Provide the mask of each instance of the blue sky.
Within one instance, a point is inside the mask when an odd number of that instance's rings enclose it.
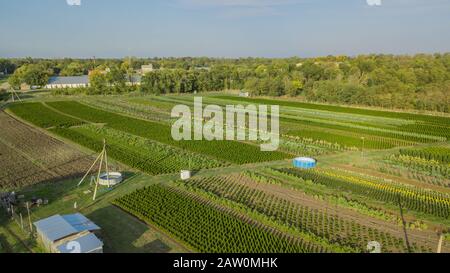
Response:
[[[298,56],[305,57],[342,54],[351,55],[374,53],[410,54],[421,52],[450,52],[450,0],[368,0],[377,2],[382,1],[382,6],[369,6],[366,0],[81,0],[80,6],[71,6],[66,2],[76,2],[80,0],[0,0],[0,57],[21,57],[25,56],[40,57],[113,57],[136,56],[144,57],[189,56],[234,57],[259,56],[264,57],[281,57]]]

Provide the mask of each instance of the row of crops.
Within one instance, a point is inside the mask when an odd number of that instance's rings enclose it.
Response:
[[[297,142],[305,142],[305,140],[311,140],[316,143],[308,143],[308,147],[315,148],[317,145],[322,146],[327,143],[326,149],[339,150],[358,149],[362,148],[369,149],[387,149],[400,146],[410,146],[419,143],[442,141],[446,139],[442,137],[397,131],[392,129],[388,129],[376,128],[349,123],[337,122],[313,118],[298,117],[292,118],[287,118],[282,115],[280,121],[283,135],[282,142],[289,139]],[[296,151],[292,149],[284,149],[286,145],[282,145],[281,150],[296,154],[303,154],[303,151]],[[364,137],[364,142],[361,138]]]
[[[171,119],[170,112],[167,113],[155,108],[133,104],[127,101],[123,101],[118,99],[92,99],[91,98],[83,100],[83,103],[87,105],[92,107],[97,108],[116,113],[120,113],[144,119],[157,121],[164,122],[170,122]]]
[[[294,107],[282,109],[280,117],[284,128],[290,128],[283,133],[291,136],[325,141],[347,147],[374,149],[387,149],[400,146],[411,146],[417,143],[443,142],[450,138],[450,118],[448,117],[392,112],[314,104],[276,100],[240,98],[231,96],[217,96],[216,98],[234,103],[251,103],[277,105]],[[364,144],[361,140],[362,136],[368,141]]]
[[[360,137],[344,135],[336,134],[336,133],[317,130],[303,129],[304,130],[290,131],[288,135],[296,137],[314,139],[319,139],[331,143],[336,143],[343,146],[370,149],[387,149],[396,147],[401,142],[390,139],[382,139],[378,138],[366,137],[363,139]]]
[[[450,162],[450,148],[444,147],[426,147],[428,148],[416,149],[402,149],[398,152],[402,155],[403,155],[422,158],[428,160],[433,160],[443,164],[449,164]]]
[[[100,128],[91,125],[91,126],[72,128],[57,128],[50,130],[63,137],[95,151],[100,152],[103,147],[103,139],[106,139],[108,146],[108,154],[113,158],[127,165],[153,175],[177,172],[182,169],[203,169],[219,167],[227,164],[216,160],[199,155],[190,153],[165,145],[147,140],[112,129],[104,128]]]
[[[242,177],[223,177],[217,176],[201,179],[195,179],[190,181],[184,185],[188,189],[193,189],[194,192],[200,190],[211,193],[220,198],[228,200],[245,207],[247,211],[264,215],[269,218],[288,227],[293,228],[302,233],[309,234],[325,240],[330,243],[353,249],[359,252],[366,251],[367,242],[375,240],[382,242],[384,252],[407,251],[406,245],[403,239],[377,229],[360,224],[354,221],[344,219],[336,215],[330,214],[326,212],[284,199],[254,187],[249,187],[244,183],[237,182],[246,179]],[[250,177],[257,180],[257,183],[263,183],[276,184],[276,181],[272,179],[262,181],[261,178],[254,175],[245,174],[246,177]],[[411,250],[416,251],[427,251],[416,246]]]
[[[338,145],[338,147],[333,147],[334,150],[366,148],[369,149],[387,149],[400,146],[411,146],[420,143],[437,142],[446,140],[446,135],[436,134],[438,135],[428,134],[427,132],[419,133],[398,129],[396,125],[385,125],[386,119],[368,116],[363,118],[364,122],[358,122],[359,118],[351,115],[341,116],[337,119],[332,113],[326,115],[326,117],[317,117],[318,113],[305,111],[297,108],[297,110],[292,113],[284,108],[280,116],[282,132],[286,138],[298,138],[300,141],[304,139],[311,139],[315,141],[324,141],[332,145]],[[193,97],[173,98],[164,98],[174,104],[184,103],[193,106]],[[226,106],[228,101],[213,99],[216,97],[208,97],[205,101],[222,106]],[[403,125],[413,123],[409,121],[400,121],[396,120],[393,124]],[[364,137],[367,142],[363,144],[362,137]],[[142,100],[150,104],[151,100]],[[238,103],[234,99],[231,103]]]
[[[305,128],[326,129],[349,132],[359,135],[364,135],[377,136],[381,138],[387,138],[406,141],[410,142],[425,143],[440,141],[445,141],[448,136],[445,134],[429,134],[429,131],[421,133],[413,132],[395,128],[385,128],[373,127],[373,124],[363,124],[365,125],[356,124],[350,121],[342,122],[335,121],[328,119],[306,118],[301,119],[297,118],[295,119],[290,119],[288,124],[302,125],[298,128]]]
[[[450,197],[445,194],[433,191],[416,188],[400,184],[377,181],[370,179],[337,172],[329,170],[314,170],[308,171],[291,168],[287,169],[282,169],[281,171],[292,176],[298,177],[305,180],[309,180],[329,187],[362,195],[368,198],[397,205],[406,209],[431,215],[447,219],[450,218]]]
[[[261,152],[259,146],[233,141],[174,141],[171,135],[171,127],[166,125],[155,122],[133,118],[101,110],[84,105],[77,102],[68,101],[66,102],[53,102],[47,103],[52,107],[70,115],[95,123],[107,124],[108,127],[152,140],[191,151],[211,156],[221,160],[233,163],[240,164],[278,160],[285,159],[292,156],[281,152]]]
[[[450,166],[441,164],[437,161],[433,160],[428,160],[424,158],[399,154],[394,154],[387,157],[385,161],[389,164],[396,166],[406,167],[409,171],[414,170],[428,175],[434,177],[440,177],[450,179]]]
[[[319,252],[323,251],[310,243],[280,235],[236,217],[209,204],[203,203],[193,197],[167,186],[155,185],[136,191],[114,201],[114,204],[144,221],[157,226],[196,250],[201,252],[216,253],[288,253]]]
[[[42,128],[59,127],[69,127],[79,125],[83,123],[82,121],[66,116],[54,111],[40,103],[28,103],[24,104],[16,104],[9,107],[9,110],[13,112],[17,116],[37,126]]]
[[[411,132],[428,135],[442,137],[446,137],[444,138],[450,139],[450,124],[445,125],[439,125],[420,123],[416,123],[412,124],[408,124],[402,125],[398,127],[398,130],[405,132]]]
[[[341,113],[355,114],[389,118],[419,121],[437,125],[441,125],[446,127],[450,126],[450,117],[423,115],[417,114],[398,112],[384,111],[372,110],[368,109],[356,108],[337,106],[317,104],[298,102],[279,100],[261,99],[245,98],[230,96],[217,96],[217,98],[234,101],[242,102],[263,104],[272,105],[276,105],[299,108],[315,110],[326,111]]]

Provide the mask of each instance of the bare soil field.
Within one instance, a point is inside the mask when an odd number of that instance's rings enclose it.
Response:
[[[70,146],[39,131],[15,119],[1,111],[0,114],[0,168],[2,171],[0,175],[0,189],[13,189],[38,183],[60,180],[66,178],[76,177],[82,175],[89,167],[93,160],[90,156],[83,153]]]

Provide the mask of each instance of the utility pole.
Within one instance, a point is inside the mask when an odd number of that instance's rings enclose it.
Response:
[[[107,179],[107,183],[109,189],[110,187],[111,189],[109,176],[108,161],[106,149],[106,139],[104,139],[103,142],[103,149],[105,161],[106,173]]]
[[[102,155],[104,153],[99,154],[99,155],[94,162],[86,173],[84,177],[81,180],[78,185],[78,187],[80,186],[89,174],[95,165]]]
[[[96,200],[97,190],[98,190],[98,186],[100,178],[102,163],[103,165],[104,155],[104,149],[101,154],[102,155],[100,160],[100,164],[98,172],[97,177],[94,193],[93,200],[94,201]]]
[[[19,214],[20,218],[21,227],[22,231],[24,229],[23,220],[22,213]]]
[[[15,101],[17,96],[18,101],[22,102],[22,99],[21,101],[20,97],[14,89],[11,89],[11,97],[13,104]]]

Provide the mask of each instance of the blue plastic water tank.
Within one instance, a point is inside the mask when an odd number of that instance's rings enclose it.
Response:
[[[315,168],[317,166],[317,162],[315,159],[311,158],[304,157],[301,157],[294,159],[293,163],[294,167],[298,168],[307,169]]]

